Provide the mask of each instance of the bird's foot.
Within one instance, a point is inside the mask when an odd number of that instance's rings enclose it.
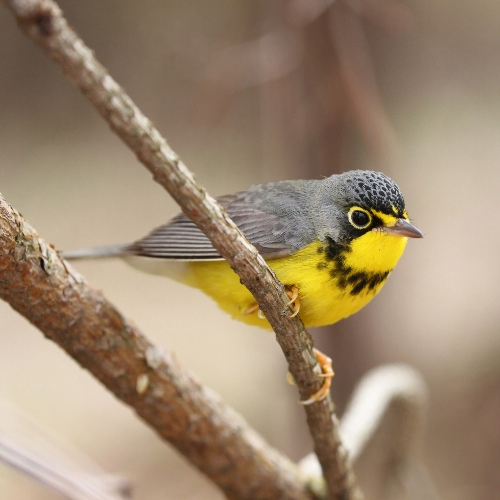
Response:
[[[295,317],[299,313],[300,309],[300,305],[299,288],[295,285],[285,286],[286,293],[290,300],[287,305],[292,305],[293,312],[289,317]],[[258,303],[254,302],[242,313],[246,316],[257,312],[258,317],[262,319],[266,319],[264,315],[260,309]]]
[[[299,313],[300,309],[300,302],[299,289],[296,285],[286,286],[286,293],[290,300],[287,305],[292,305],[293,312],[290,317],[294,317]]]
[[[313,352],[320,365],[323,373],[317,376],[324,378],[324,382],[321,388],[308,399],[300,402],[303,405],[308,405],[323,400],[328,394],[330,390],[332,379],[334,375],[332,367],[332,362],[331,358],[327,356],[323,353],[315,348],[313,348]]]

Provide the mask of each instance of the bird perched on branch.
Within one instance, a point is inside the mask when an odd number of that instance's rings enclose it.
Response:
[[[409,220],[402,194],[395,182],[380,172],[356,170],[318,180],[290,180],[256,185],[245,191],[220,197],[217,201],[225,208],[230,217],[258,250],[286,288],[295,314],[299,314],[306,327],[332,324],[355,313],[368,303],[381,289],[403,253],[408,238],[422,238],[422,233]],[[216,251],[207,237],[186,215],[180,214],[134,243],[63,252],[65,259],[108,257],[121,257],[135,267],[147,272],[164,275],[191,286],[199,288],[215,300],[220,307],[234,318],[253,325],[269,327],[253,297],[227,263]]]

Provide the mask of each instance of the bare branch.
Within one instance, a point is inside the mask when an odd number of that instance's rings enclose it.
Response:
[[[284,289],[256,251],[210,196],[194,180],[192,175],[147,118],[142,114],[80,39],[68,26],[58,6],[52,0],[2,0],[14,14],[22,30],[42,47],[93,104],[114,130],[152,173],[155,180],[165,187],[186,213],[210,238],[214,246],[240,276],[242,281],[253,294],[276,333],[277,339],[286,357],[302,398],[306,399],[320,387],[322,382],[316,375],[319,368],[311,350],[312,340],[297,317],[290,318],[288,300]],[[308,423],[332,498],[354,499],[361,498],[345,451],[341,444],[332,411],[330,397],[320,402],[305,407]],[[117,380],[132,380],[122,372],[113,380],[103,375],[97,366],[102,360],[91,346],[73,345],[74,338],[63,331],[56,336],[51,334],[50,324],[43,323],[46,334],[55,338],[84,365],[101,376],[108,387],[115,387]],[[124,401],[136,403],[145,400],[130,390],[133,384],[122,388]],[[27,308],[23,297],[16,296],[16,308],[29,316],[36,314],[33,307]],[[91,305],[102,307],[102,297],[97,298],[94,292],[88,296]],[[146,350],[144,337],[134,346],[141,352]],[[148,406],[143,418],[154,419],[150,412],[152,407]],[[197,383],[189,381],[187,388],[194,390]],[[159,399],[155,412],[164,407]],[[75,321],[79,314],[65,318]],[[97,337],[98,345],[107,342]],[[169,437],[180,447],[173,434]],[[118,314],[115,310],[111,315],[116,320]],[[140,338],[132,334],[133,343]],[[135,377],[141,375],[135,366]],[[195,462],[199,465],[201,452]],[[124,329],[127,339],[130,330]],[[159,422],[159,431],[165,431]],[[170,362],[169,369],[177,365]],[[31,317],[32,322],[36,323],[38,319]],[[13,289],[17,286],[13,280]]]
[[[152,345],[137,328],[131,324],[98,292],[90,287],[78,273],[60,259],[55,251],[43,242],[32,228],[0,196],[0,297],[37,327],[50,339],[57,343],[119,398],[130,406],[165,439],[169,441],[195,465],[206,474],[231,498],[273,499],[283,497],[304,500],[310,498],[304,481],[294,465],[274,450],[235,413],[221,402],[217,396],[202,386],[194,376],[184,371],[176,359]]]

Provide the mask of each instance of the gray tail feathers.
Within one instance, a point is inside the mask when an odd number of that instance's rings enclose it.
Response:
[[[96,258],[119,257],[130,254],[130,244],[119,244],[117,245],[96,247],[65,251],[61,252],[62,257],[68,260],[85,259]]]

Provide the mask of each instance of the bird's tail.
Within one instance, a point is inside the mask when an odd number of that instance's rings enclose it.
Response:
[[[61,256],[65,259],[69,260],[86,259],[98,258],[119,257],[129,255],[130,244],[120,244],[116,245],[96,247],[65,251],[61,252]]]

